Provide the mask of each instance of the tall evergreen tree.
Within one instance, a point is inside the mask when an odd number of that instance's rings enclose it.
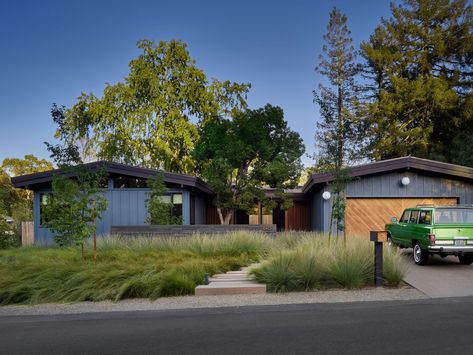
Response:
[[[470,164],[466,158],[473,153],[472,147],[465,147],[464,143],[473,132],[472,100],[473,68],[473,26],[472,7],[463,0],[405,0],[399,5],[391,4],[392,18],[384,19],[367,42],[362,43],[362,52],[367,64],[366,68],[371,78],[370,114],[371,124],[371,156],[376,159],[383,159],[411,154],[459,163]],[[471,154],[464,151],[470,149]]]
[[[350,32],[347,25],[347,17],[336,8],[331,11],[327,32],[324,36],[325,43],[316,71],[328,79],[329,85],[320,84],[318,91],[314,91],[314,101],[319,105],[322,121],[317,123],[316,139],[317,151],[316,157],[318,170],[332,171],[335,175],[333,187],[334,194],[331,219],[337,225],[337,230],[344,230],[345,199],[344,194],[347,176],[345,169],[357,158],[360,152],[359,123],[357,116],[357,96],[358,92],[355,80],[359,72],[359,68],[355,62],[356,54]]]

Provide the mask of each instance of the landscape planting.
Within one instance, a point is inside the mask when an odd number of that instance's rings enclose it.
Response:
[[[275,238],[255,233],[238,232],[224,236],[203,236],[164,238],[102,238],[98,240],[98,258],[94,264],[91,246],[86,245],[85,261],[75,247],[32,247],[0,251],[0,304],[31,304],[55,302],[70,302],[111,300],[116,301],[129,298],[143,298],[156,299],[160,297],[187,295],[193,294],[196,286],[203,283],[205,274],[211,275],[232,270],[261,261],[261,266],[253,271],[258,282],[267,283],[269,291],[279,292],[311,290],[325,288],[360,288],[371,284],[373,257],[371,243],[355,240],[349,242],[345,251],[343,243],[334,241],[329,245],[327,237],[309,233],[284,233]],[[398,286],[405,272],[399,251],[387,249],[385,255],[385,279],[387,285]]]

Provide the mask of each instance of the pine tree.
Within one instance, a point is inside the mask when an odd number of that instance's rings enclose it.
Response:
[[[371,80],[369,100],[369,115],[371,122],[371,158],[384,159],[412,154],[418,156],[462,163],[462,156],[469,156],[463,149],[452,149],[452,143],[458,142],[458,135],[471,135],[473,118],[471,109],[473,69],[473,34],[472,7],[463,0],[405,0],[399,5],[391,4],[392,18],[382,21],[368,41],[361,44],[362,52],[366,62],[366,74]]]
[[[359,125],[357,118],[357,96],[358,92],[355,80],[359,72],[359,68],[355,62],[356,54],[350,32],[347,26],[347,17],[335,8],[331,11],[327,32],[324,36],[325,43],[316,71],[326,77],[329,82],[329,86],[319,84],[319,90],[314,92],[314,101],[319,105],[322,121],[317,124],[316,139],[318,151],[316,157],[318,171],[333,171],[335,178],[333,189],[334,196],[332,204],[331,222],[335,223],[337,227],[337,232],[344,230],[345,199],[345,188],[348,174],[345,169],[357,158],[360,152]]]

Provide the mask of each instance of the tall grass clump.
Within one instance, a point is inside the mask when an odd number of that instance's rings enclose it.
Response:
[[[40,247],[31,247],[0,251],[0,305],[20,303],[29,304],[55,302],[70,302],[111,300],[115,301],[128,298],[153,298],[193,294],[196,286],[202,283],[205,274],[214,274],[238,269],[259,260],[261,255],[267,255],[271,247],[271,238],[254,233],[236,233],[226,236],[207,236],[160,238],[103,238],[98,240],[98,256],[96,264],[93,260],[91,248],[87,246],[86,259],[82,260],[80,251],[76,248]]]
[[[270,255],[260,266],[252,271],[257,281],[267,284],[268,290],[275,292],[300,291],[324,288],[342,287],[348,289],[359,288],[373,284],[374,262],[373,244],[366,240],[355,238],[350,239],[345,247],[342,241],[333,240],[329,244],[328,237],[315,234],[304,234],[296,237],[291,241],[291,235],[285,235],[283,239],[276,242]],[[386,285],[395,286],[399,285],[406,272],[405,261],[399,251],[388,247],[384,253],[384,277]],[[280,249],[282,245],[287,247],[284,249]]]
[[[399,286],[403,279],[407,271],[407,264],[404,257],[398,248],[394,247],[388,247],[384,248],[383,255],[383,276],[385,284],[389,286]]]

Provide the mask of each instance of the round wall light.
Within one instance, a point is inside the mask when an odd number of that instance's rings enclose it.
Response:
[[[409,185],[410,183],[410,178],[406,176],[404,177],[402,177],[401,182],[402,185],[405,186]]]
[[[329,200],[331,197],[331,193],[329,191],[325,191],[324,193],[323,191],[322,198],[325,200]]]

